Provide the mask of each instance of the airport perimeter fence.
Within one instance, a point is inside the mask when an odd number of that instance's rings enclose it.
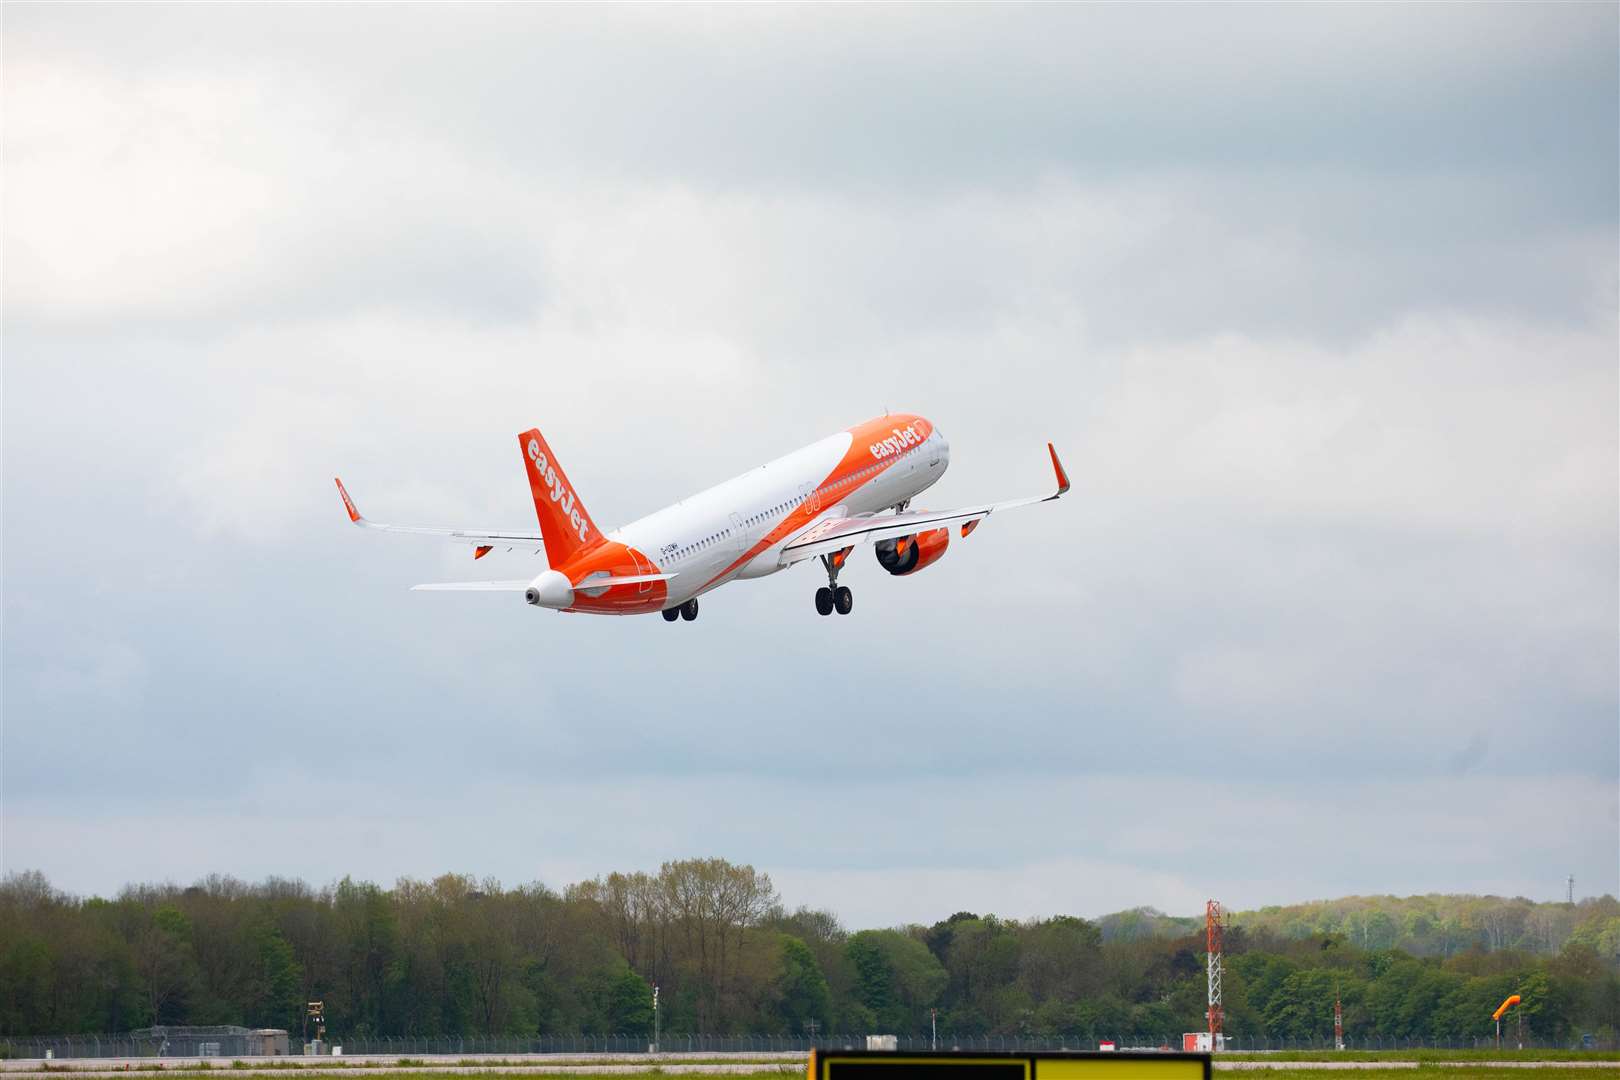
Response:
[[[342,1048],[343,1056],[399,1057],[488,1055],[685,1053],[690,1054],[805,1053],[811,1050],[865,1049],[867,1036],[823,1035],[818,1036],[662,1034],[655,1050],[650,1033],[643,1034],[504,1036],[328,1036],[328,1043]],[[126,1033],[25,1037],[0,1036],[0,1057],[26,1059],[200,1057],[235,1058],[259,1056],[219,1042],[182,1042]],[[1112,1041],[1119,1050],[1164,1050],[1181,1048],[1181,1034],[1134,1034],[1117,1037],[1013,1035],[939,1036],[937,1040],[926,1034],[897,1036],[898,1051],[937,1049],[1029,1051],[1096,1050],[1100,1041]],[[1364,1051],[1491,1049],[1496,1046],[1492,1038],[1463,1039],[1347,1037],[1346,1050]],[[1227,1036],[1226,1052],[1271,1052],[1333,1049],[1333,1038],[1273,1039]],[[1524,1049],[1582,1049],[1580,1041],[1554,1042],[1525,1038]],[[1614,1050],[1613,1040],[1601,1040],[1589,1048]],[[1510,1055],[1519,1042],[1504,1040],[1503,1055]],[[300,1055],[299,1033],[293,1032],[292,1055]]]
[[[483,1036],[353,1038],[337,1041],[345,1055],[399,1055],[623,1053],[652,1053],[651,1033],[623,1035],[554,1035],[523,1037]],[[1064,1051],[1096,1050],[1100,1042],[1112,1042],[1121,1050],[1181,1049],[1182,1035],[1150,1035],[1142,1033],[1111,1038],[1080,1035],[938,1035],[922,1034],[896,1036],[897,1051],[940,1050]],[[809,1049],[834,1050],[865,1049],[866,1035],[715,1035],[662,1033],[656,1053],[808,1053]],[[1494,1047],[1493,1039],[1354,1039],[1346,1035],[1346,1050],[1487,1049]],[[1244,1039],[1227,1036],[1227,1052],[1271,1052],[1333,1049],[1333,1039]],[[1525,1049],[1569,1049],[1569,1044],[1524,1039]]]

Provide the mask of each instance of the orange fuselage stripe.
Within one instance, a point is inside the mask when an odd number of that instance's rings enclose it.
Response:
[[[763,552],[814,521],[824,507],[834,506],[859,486],[855,479],[856,473],[875,464],[878,470],[859,483],[873,482],[904,457],[904,453],[895,453],[874,462],[870,445],[888,435],[896,417],[883,417],[848,429],[853,439],[845,455],[820,483],[810,497],[793,510],[773,529],[724,569],[706,582],[701,589],[707,589],[729,576]],[[921,435],[918,447],[932,434],[932,426],[924,418],[916,417],[905,421]]]

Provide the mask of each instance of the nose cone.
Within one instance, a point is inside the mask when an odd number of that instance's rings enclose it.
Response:
[[[556,609],[569,608],[574,602],[574,594],[569,579],[557,571],[548,569],[537,576],[530,584],[525,594],[526,601],[531,605]]]

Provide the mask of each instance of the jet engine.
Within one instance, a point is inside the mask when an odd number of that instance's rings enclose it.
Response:
[[[877,559],[882,567],[892,575],[901,576],[913,573],[937,561],[946,551],[949,539],[949,528],[942,528],[894,539],[881,540],[874,545]]]

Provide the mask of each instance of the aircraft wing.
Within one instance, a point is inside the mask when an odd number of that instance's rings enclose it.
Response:
[[[495,547],[533,552],[544,552],[543,538],[537,533],[528,533],[464,530],[430,527],[394,525],[374,522],[362,516],[339,479],[334,479],[352,523],[360,527],[382,531],[419,535],[435,536],[474,546],[476,559]]]
[[[780,562],[784,565],[835,552],[859,543],[872,543],[959,524],[964,537],[980,522],[994,513],[1058,499],[1070,489],[1069,480],[1053,446],[1049,442],[1048,446],[1057,484],[1056,490],[1051,494],[938,511],[913,511],[842,518],[832,517],[822,519],[787,543],[782,550]]]

